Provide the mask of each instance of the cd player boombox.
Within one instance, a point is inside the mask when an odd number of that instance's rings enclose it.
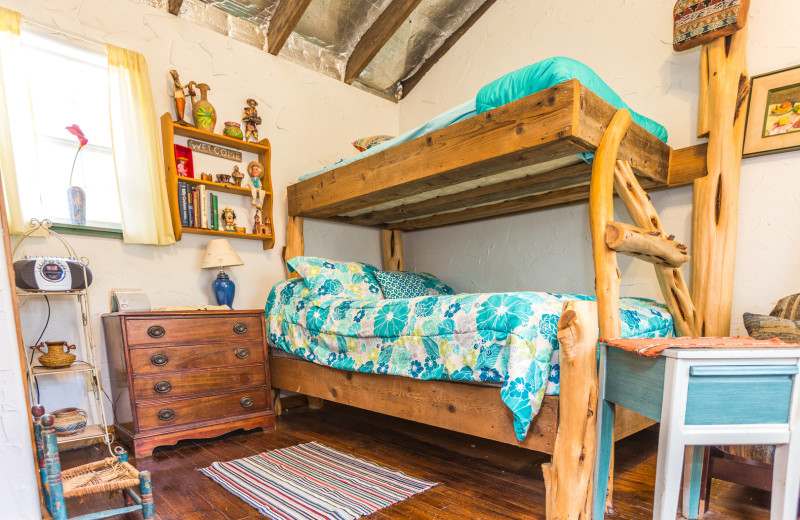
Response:
[[[17,287],[24,290],[55,291],[82,290],[92,283],[92,274],[88,267],[82,262],[73,258],[49,257],[28,257],[14,262],[15,282]]]

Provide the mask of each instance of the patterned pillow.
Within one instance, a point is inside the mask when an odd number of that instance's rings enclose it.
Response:
[[[427,296],[448,295],[454,294],[454,290],[434,276],[426,273],[418,273],[398,271],[376,271],[375,276],[381,288],[386,299],[403,299]]]
[[[766,340],[776,338],[786,342],[800,342],[800,321],[797,321],[770,316],[760,315],[748,313],[744,313],[743,316],[744,325],[749,335],[754,338],[760,340]]]
[[[352,145],[361,152],[363,152],[377,145],[390,140],[394,138],[394,136],[386,135],[376,135],[373,136],[362,138],[352,142]]]
[[[323,258],[311,257],[296,257],[289,260],[287,264],[291,272],[296,272],[302,276],[306,285],[312,293],[312,298],[324,301],[335,297],[362,300],[381,299],[381,292],[375,277],[376,267],[366,264],[355,262],[339,262]]]
[[[800,294],[794,294],[781,299],[777,303],[774,309],[771,311],[770,316],[793,320],[800,320]]]

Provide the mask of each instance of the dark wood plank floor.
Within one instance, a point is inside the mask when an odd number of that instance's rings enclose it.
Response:
[[[157,517],[161,519],[264,519],[260,514],[197,471],[215,461],[230,460],[314,440],[343,451],[439,484],[432,489],[371,515],[370,520],[405,519],[544,519],[544,489],[540,466],[548,458],[541,454],[347,407],[327,404],[324,410],[292,409],[278,419],[277,431],[271,432],[256,431],[233,433],[213,440],[183,441],[175,447],[157,449],[152,457],[132,461],[138,468],[152,471]],[[651,519],[657,438],[657,431],[646,430],[617,444],[616,502],[617,513],[609,518],[630,520]],[[769,493],[720,482],[714,484],[710,510],[702,519],[758,520],[769,518]],[[122,505],[121,495],[111,493],[86,499],[67,501],[70,516]],[[67,468],[107,456],[104,446],[62,452],[62,466]],[[142,518],[129,514],[125,519]]]

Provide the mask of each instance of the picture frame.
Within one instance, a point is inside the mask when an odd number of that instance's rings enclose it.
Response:
[[[193,167],[192,149],[181,145],[176,144],[174,145],[175,155],[175,165],[178,177],[182,177],[195,178]]]
[[[799,65],[751,77],[750,85],[750,95],[745,126],[743,157],[752,157],[800,149],[800,65]]]

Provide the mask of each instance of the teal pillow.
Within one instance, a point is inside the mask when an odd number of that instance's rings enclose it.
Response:
[[[553,57],[525,67],[505,75],[482,87],[476,97],[477,114],[488,111],[529,95],[546,89],[571,79],[575,79],[617,109],[628,109],[631,113],[633,121],[663,141],[667,141],[668,134],[663,126],[635,112],[589,67],[573,59],[561,57]]]
[[[374,275],[379,270],[372,265],[355,262],[340,262],[323,258],[313,257],[295,257],[286,262],[290,272],[295,272],[302,276],[306,285],[312,294],[312,299],[325,300],[333,298],[344,298],[362,300],[368,300],[381,299],[381,292]]]
[[[426,273],[418,273],[399,271],[376,271],[375,276],[386,299],[404,299],[428,296],[449,295],[455,294],[453,289],[434,276]]]

